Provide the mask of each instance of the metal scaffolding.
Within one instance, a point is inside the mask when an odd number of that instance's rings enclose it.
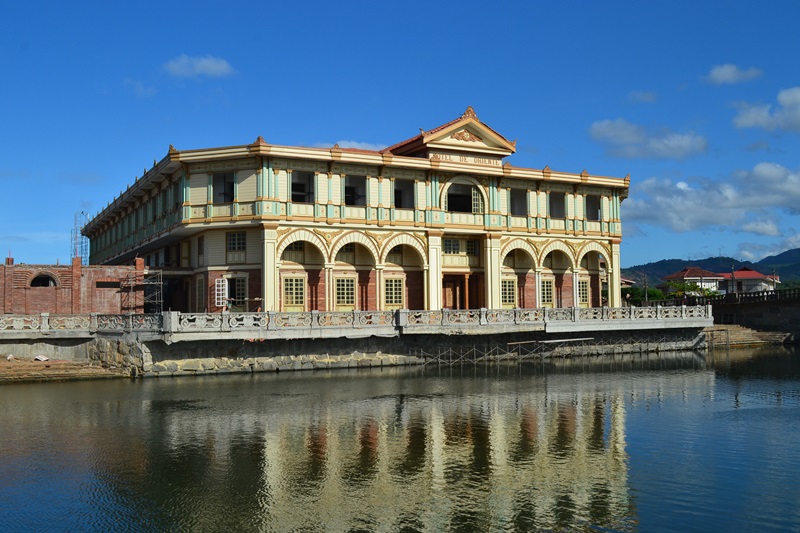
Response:
[[[156,270],[152,271],[137,271],[130,274],[121,280],[120,286],[121,290],[121,306],[123,312],[136,312],[139,307],[143,307],[144,313],[161,313],[163,310],[163,279],[161,270]]]

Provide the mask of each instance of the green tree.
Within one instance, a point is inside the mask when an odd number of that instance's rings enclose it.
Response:
[[[690,283],[679,281],[669,281],[667,284],[669,288],[668,295],[672,297],[681,298],[685,296],[712,296],[718,294],[716,290],[701,287],[695,283]]]
[[[664,295],[662,291],[656,288],[650,287],[647,291],[647,297],[645,300],[645,292],[643,287],[633,286],[628,288],[623,288],[621,292],[623,300],[634,306],[641,306],[643,301],[655,301],[664,299]]]

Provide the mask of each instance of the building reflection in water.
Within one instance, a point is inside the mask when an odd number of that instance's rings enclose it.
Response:
[[[392,530],[439,530],[465,528],[479,530],[528,530],[532,528],[561,528],[592,524],[622,530],[635,530],[635,510],[629,498],[623,389],[595,388],[591,379],[567,380],[539,379],[495,384],[494,390],[471,390],[464,394],[382,397],[328,403],[306,411],[299,404],[295,410],[264,413],[264,455],[261,494],[268,496],[259,506],[266,514],[264,523],[287,530],[323,527],[330,530],[349,530],[353,528]]]
[[[91,442],[91,463],[84,467],[95,481],[86,500],[99,508],[114,505],[115,513],[102,514],[155,530],[260,530],[395,531],[494,530],[515,531],[605,528],[621,531],[637,530],[637,511],[630,495],[625,406],[653,402],[691,390],[714,391],[714,372],[696,369],[696,359],[667,361],[663,355],[657,359],[641,358],[593,368],[590,360],[560,361],[558,373],[515,365],[434,369],[395,369],[354,374],[341,372],[145,382],[131,389],[125,384],[93,385],[84,401],[71,403],[75,412],[36,426],[41,437],[52,442]],[[652,364],[693,369],[674,373],[638,371]],[[30,398],[28,418],[34,420],[36,399]],[[75,528],[99,525],[77,521]],[[115,394],[124,400],[106,401]]]

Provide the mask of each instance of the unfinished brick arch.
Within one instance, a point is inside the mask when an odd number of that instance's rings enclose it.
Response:
[[[61,285],[57,275],[48,271],[38,271],[33,274],[27,285],[32,288],[36,288],[57,287]]]

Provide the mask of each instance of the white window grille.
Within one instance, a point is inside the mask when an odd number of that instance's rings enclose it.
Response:
[[[227,279],[220,278],[215,280],[215,307],[225,307],[227,302],[228,296],[228,288]]]

